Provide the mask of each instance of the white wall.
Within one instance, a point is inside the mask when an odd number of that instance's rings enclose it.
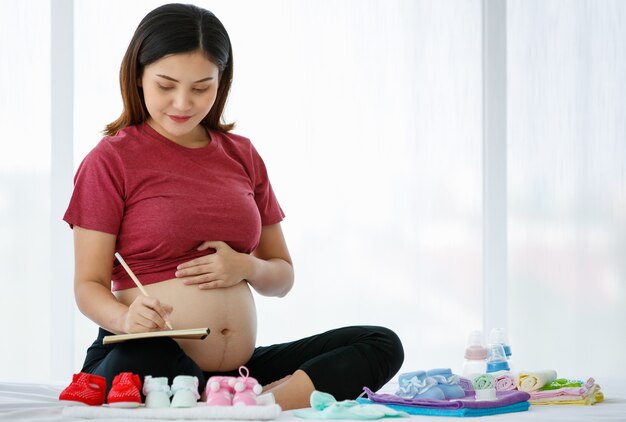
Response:
[[[380,324],[394,328],[403,339],[407,353],[404,370],[448,366],[459,372],[467,332],[482,325],[482,253],[481,2],[388,0],[282,1],[220,1],[195,2],[217,13],[232,37],[235,57],[235,79],[226,117],[239,123],[236,131],[251,138],[265,159],[275,189],[287,216],[283,226],[296,266],[296,287],[283,300],[258,297],[259,343],[280,342],[345,324]],[[508,176],[509,295],[498,299],[507,302],[510,339],[516,364],[532,370],[551,366],[566,376],[626,376],[618,353],[626,344],[623,332],[626,268],[620,259],[626,247],[624,171],[624,57],[626,4],[621,2],[546,2],[508,1]],[[49,48],[40,42],[49,32],[49,1],[0,2],[0,49],[13,61],[0,60],[0,120],[8,132],[0,144],[0,264],[3,268],[0,328],[16,340],[0,346],[0,380],[50,381],[49,334],[50,307],[49,216],[49,147]],[[161,1],[75,1],[74,166],[95,145],[105,124],[117,117],[121,107],[117,82],[119,63],[138,21]],[[66,346],[78,371],[86,349],[97,329],[76,311],[75,344]],[[547,346],[556,335],[568,346],[565,359],[563,344]]]

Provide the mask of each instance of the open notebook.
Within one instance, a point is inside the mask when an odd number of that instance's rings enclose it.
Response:
[[[108,344],[132,340],[150,338],[167,337],[189,339],[204,339],[210,332],[209,328],[195,328],[193,329],[168,330],[129,334],[124,334],[105,336],[103,339],[103,344]]]

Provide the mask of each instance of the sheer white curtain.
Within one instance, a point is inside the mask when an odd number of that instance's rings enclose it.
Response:
[[[509,32],[509,131],[509,320],[515,361],[520,368],[555,368],[563,377],[604,376],[626,377],[625,347],[626,299],[626,127],[624,123],[626,90],[626,4],[622,1],[532,1],[510,0],[508,10]]]
[[[0,125],[2,132],[0,143],[0,266],[2,270],[0,277],[0,334],[0,380],[46,380],[50,369],[50,299],[51,287],[49,278],[50,257],[50,46],[47,42],[50,31],[50,8],[48,2],[0,1]]]
[[[283,227],[295,262],[296,286],[285,299],[257,297],[260,344],[286,341],[347,324],[381,324],[396,330],[406,344],[406,368],[460,365],[467,331],[481,324],[481,249],[480,2],[432,1],[200,1],[194,3],[212,11],[224,22],[233,42],[235,65],[234,82],[226,117],[237,122],[236,132],[251,138],[266,161],[274,188],[287,216]],[[76,35],[76,165],[100,138],[99,131],[121,111],[117,76],[121,57],[140,18],[162,2],[142,1],[82,2],[75,1]],[[76,367],[96,332],[93,323],[77,318]]]

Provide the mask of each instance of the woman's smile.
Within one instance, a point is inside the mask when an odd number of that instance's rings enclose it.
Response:
[[[175,122],[180,123],[184,123],[188,121],[192,116],[187,116],[171,115],[167,115]]]

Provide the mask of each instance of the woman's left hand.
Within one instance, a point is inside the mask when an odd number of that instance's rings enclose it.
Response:
[[[201,257],[179,265],[175,274],[177,278],[181,279],[185,285],[198,285],[198,289],[209,289],[230,287],[240,282],[245,279],[246,269],[250,256],[245,254],[234,251],[229,245],[221,241],[204,241],[197,250],[205,250],[211,248],[215,249],[215,253]]]

